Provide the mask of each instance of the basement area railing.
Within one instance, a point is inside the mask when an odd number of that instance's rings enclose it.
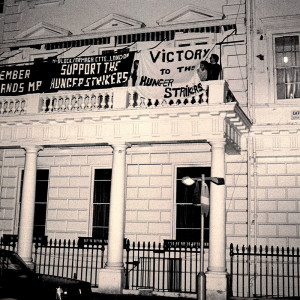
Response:
[[[171,240],[165,240],[164,243],[131,243],[126,238],[124,241],[124,264],[126,280],[126,289],[150,289],[156,291],[190,293],[196,293],[196,279],[200,269],[200,242],[182,242]],[[98,271],[104,267],[104,263],[107,258],[107,241],[84,237],[80,237],[77,241],[49,239],[49,242],[46,236],[38,239],[34,239],[33,246],[33,260],[35,267],[37,273],[74,278],[91,282],[93,287],[98,287]],[[13,235],[6,235],[0,239],[0,248],[17,251],[17,236]],[[209,246],[205,244],[205,249]]]
[[[300,257],[299,248],[288,248],[253,246],[243,247],[236,246],[235,248],[232,243],[230,246],[230,273],[231,279],[232,295],[236,297],[245,297],[266,298],[266,297],[287,299],[293,298],[300,299]]]
[[[125,247],[126,254],[125,261],[126,285],[126,289],[149,289],[155,291],[190,293],[196,293],[196,283],[197,275],[200,271],[200,242],[183,242],[172,240],[164,240],[164,243],[134,243],[126,242]],[[209,246],[205,244],[205,249]],[[207,254],[207,248],[204,253]]]

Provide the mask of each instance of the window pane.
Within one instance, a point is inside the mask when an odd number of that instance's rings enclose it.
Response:
[[[44,180],[48,181],[49,177],[49,170],[37,170],[37,180]]]
[[[278,84],[277,87],[277,98],[280,99],[286,99],[285,86],[284,84]]]
[[[275,52],[283,52],[283,38],[275,38]]]
[[[35,226],[40,225],[45,225],[46,215],[46,208],[47,208],[45,204],[35,204],[34,224]]]
[[[33,236],[38,237],[44,236],[45,234],[45,226],[35,226],[34,229]]]
[[[95,180],[111,180],[111,176],[112,170],[110,169],[98,169],[96,170],[95,171]]]
[[[47,202],[48,186],[48,181],[37,181],[35,199],[36,202]]]
[[[96,204],[94,205],[93,218],[93,224],[95,224],[95,226],[107,226],[108,228],[109,212],[109,204],[105,204],[101,205]]]
[[[93,238],[107,239],[108,237],[108,228],[94,227],[93,228],[92,234]]]
[[[283,57],[284,57],[283,53],[276,53],[276,66],[279,67],[283,67],[284,65]]]
[[[200,206],[189,205],[178,205],[177,208],[177,227],[180,228],[200,228],[201,226],[201,221],[200,215],[201,217],[201,211]]]
[[[296,88],[295,93],[295,98],[300,98],[300,83],[298,83],[297,85],[296,83],[295,90]]]
[[[200,241],[200,229],[177,229],[176,234],[176,240],[183,241]]]
[[[111,181],[95,181],[94,188],[94,203],[109,203],[110,201],[110,195],[111,185]]]
[[[278,69],[277,72],[277,82],[278,84],[282,84],[285,83],[285,70],[283,69]]]

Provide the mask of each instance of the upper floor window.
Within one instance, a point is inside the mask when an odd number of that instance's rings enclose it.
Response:
[[[279,36],[275,37],[274,40],[275,51],[274,64],[276,80],[276,85],[277,99],[289,99],[300,98],[300,62],[299,39],[299,35],[294,35]]]
[[[4,0],[0,0],[0,14],[2,14],[4,10]]]

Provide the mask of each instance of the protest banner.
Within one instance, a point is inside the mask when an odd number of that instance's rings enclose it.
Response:
[[[55,58],[35,64],[19,66],[6,66],[0,67],[0,96],[9,95],[17,95],[35,93],[48,93],[55,92],[59,90],[85,90],[109,88],[127,86],[132,66],[134,56],[133,52],[119,54],[112,54],[97,56],[92,56],[69,58]]]
[[[200,46],[162,49],[157,49],[145,51],[141,51],[136,57],[139,61],[137,74],[136,88],[141,97],[154,99],[181,98],[192,97],[203,90],[197,71],[200,65],[200,61],[205,60],[212,47],[209,45],[198,45]]]

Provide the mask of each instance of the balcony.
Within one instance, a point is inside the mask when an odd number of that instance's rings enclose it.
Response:
[[[201,94],[196,97],[187,98],[182,101],[178,99],[148,99],[141,97],[133,87],[126,87],[104,90],[60,92],[52,94],[35,94],[10,97],[0,97],[0,130],[1,138],[0,147],[19,147],[28,143],[47,146],[64,145],[76,146],[83,145],[108,144],[121,142],[136,143],[163,143],[207,141],[218,138],[226,138],[228,142],[237,151],[242,147],[241,136],[247,132],[251,124],[234,97],[225,81],[215,81],[205,82],[204,89]]]

